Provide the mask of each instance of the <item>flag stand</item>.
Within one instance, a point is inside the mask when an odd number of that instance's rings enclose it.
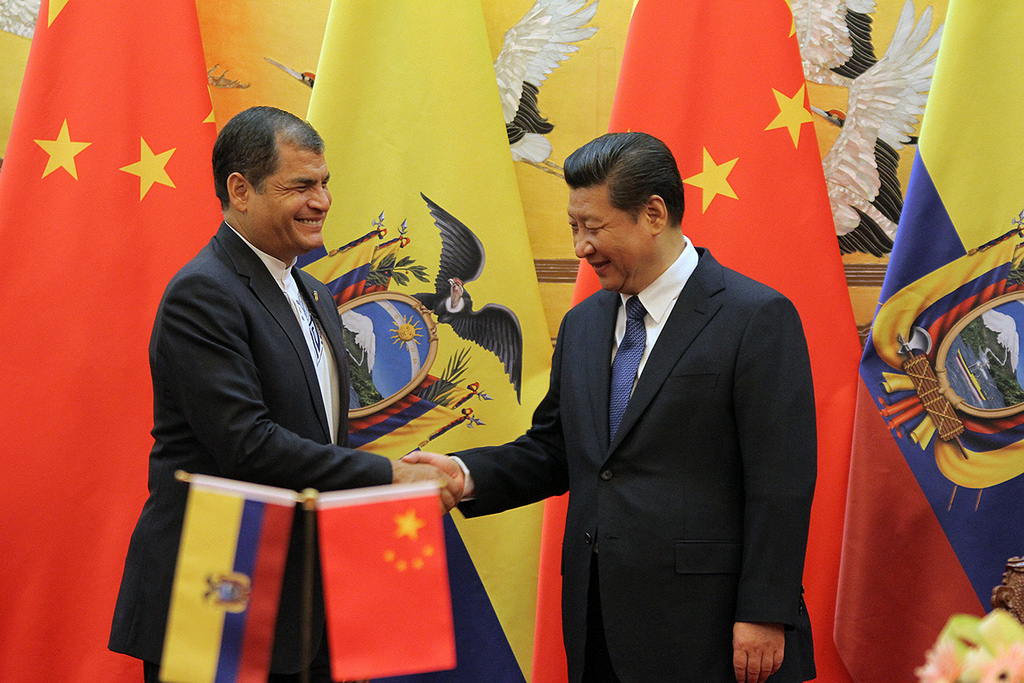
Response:
[[[308,487],[301,493],[301,502],[304,513],[305,541],[303,564],[302,613],[300,640],[301,658],[304,663],[301,672],[301,683],[310,683],[310,667],[312,656],[312,619],[313,597],[314,537],[316,530],[315,520],[318,491]]]

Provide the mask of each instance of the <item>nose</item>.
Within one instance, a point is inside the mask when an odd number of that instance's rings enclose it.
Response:
[[[309,205],[317,210],[326,211],[329,209],[332,203],[332,196],[330,190],[325,186],[320,186],[316,192],[314,192],[309,201]]]
[[[594,253],[595,249],[590,239],[585,235],[582,230],[574,235],[574,248],[575,254],[578,259],[582,259],[591,254]]]

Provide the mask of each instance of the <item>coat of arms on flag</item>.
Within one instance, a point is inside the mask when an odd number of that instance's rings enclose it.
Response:
[[[990,239],[968,250],[916,252],[913,260],[900,254],[885,288],[862,363],[861,375],[983,605],[987,602],[1006,558],[1020,553],[1019,534],[1012,522],[1024,481],[1024,369],[1020,363],[1020,331],[1024,325],[1024,214],[1023,210],[1001,226],[989,226]],[[949,217],[935,214],[926,228],[933,234],[954,234]]]
[[[876,358],[865,367],[865,380],[870,368],[878,381],[869,383],[879,401],[881,412],[906,452],[913,445],[916,454],[931,453],[941,474],[955,486],[980,490],[997,485],[1024,473],[1024,387],[1024,368],[1019,365],[1020,338],[1017,326],[1024,325],[1024,251],[1024,211],[1020,212],[1011,230],[903,287],[881,306],[875,318],[871,343],[864,359]]]
[[[483,424],[467,403],[472,399],[490,400],[480,383],[466,377],[471,352],[467,347],[452,355],[439,375],[431,374],[439,345],[438,324],[448,325],[459,338],[498,358],[510,383],[520,397],[522,372],[522,333],[518,317],[509,307],[492,302],[475,309],[466,285],[483,273],[486,255],[482,242],[465,224],[421,192],[443,241],[433,289],[411,295],[389,289],[392,282],[405,286],[414,280],[430,285],[426,267],[400,251],[412,241],[408,220],[402,222],[397,236],[389,239],[383,212],[371,222],[371,230],[335,250],[318,249],[299,260],[299,265],[325,283],[334,295],[343,322],[345,347],[351,375],[351,444],[359,449],[373,442],[376,450],[390,442],[410,442],[410,438],[421,447],[462,423],[470,427]]]

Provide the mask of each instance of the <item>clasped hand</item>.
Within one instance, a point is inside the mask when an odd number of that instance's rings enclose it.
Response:
[[[398,460],[392,461],[393,473],[393,483],[409,483],[423,481],[438,481],[441,487],[440,493],[443,512],[446,514],[459,503],[463,495],[465,486],[465,478],[462,468],[447,455],[423,451],[416,451]]]

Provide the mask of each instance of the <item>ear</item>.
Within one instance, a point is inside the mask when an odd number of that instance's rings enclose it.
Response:
[[[661,233],[668,225],[668,214],[666,205],[663,199],[658,195],[652,195],[648,200],[641,211],[641,215],[647,222],[650,226],[653,234]]]
[[[241,213],[245,213],[249,201],[255,189],[252,186],[239,172],[234,172],[226,179],[226,184],[229,201],[232,208]]]

